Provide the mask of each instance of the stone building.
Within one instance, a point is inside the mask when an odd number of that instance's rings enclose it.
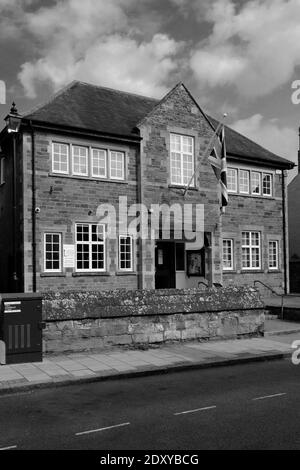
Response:
[[[298,173],[288,185],[288,214],[289,228],[288,226],[289,234],[289,259],[290,287],[291,293],[300,293],[300,214],[300,165],[300,127],[299,129],[299,139],[298,162]]]
[[[226,133],[229,202],[224,214],[220,210],[220,185],[204,151],[217,125],[217,120],[206,116],[182,82],[174,87],[162,100],[158,100],[75,81],[42,105],[22,116],[19,132],[12,134],[6,126],[0,134],[1,156],[0,213],[0,291],[91,290],[198,287],[198,282],[243,285],[259,280],[281,291],[288,291],[287,249],[286,173],[294,164],[272,153],[226,126]],[[133,204],[143,204],[149,219],[141,217],[136,225],[140,233],[149,226],[154,207],[202,207],[203,230],[197,230],[195,213],[188,213],[182,231],[178,234],[176,213],[170,213],[170,232],[166,238],[164,223],[169,214],[160,211],[158,224],[148,239],[136,238],[123,223],[117,226],[116,237],[109,236],[108,222],[99,221],[99,205],[113,205],[119,223],[125,202],[132,210]],[[185,195],[185,190],[197,167],[197,173]],[[194,241],[189,235],[197,232]],[[129,220],[136,220],[131,212]]]

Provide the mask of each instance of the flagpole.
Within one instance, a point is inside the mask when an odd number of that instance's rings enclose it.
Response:
[[[209,152],[212,146],[214,140],[221,127],[224,126],[224,120],[227,116],[227,113],[225,113],[224,112],[222,121],[220,122],[219,123],[216,129],[211,137],[209,142],[206,147],[205,151],[203,155],[203,158],[205,158]],[[189,181],[188,185],[187,185],[183,194],[183,197],[185,197],[194,178],[196,174],[197,173],[201,163],[201,161],[199,161],[197,166],[192,176]]]

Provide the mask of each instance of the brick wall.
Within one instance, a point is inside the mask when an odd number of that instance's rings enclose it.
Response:
[[[47,134],[39,133],[35,134],[36,176],[36,207],[40,207],[40,213],[36,215],[37,259],[37,290],[43,292],[56,289],[65,290],[81,290],[90,289],[101,290],[118,288],[137,289],[138,278],[137,273],[137,247],[135,246],[134,260],[135,268],[132,273],[124,275],[118,272],[117,263],[118,240],[109,240],[107,244],[107,273],[88,273],[83,274],[75,273],[73,268],[67,268],[60,274],[49,274],[44,272],[43,236],[46,231],[61,233],[63,244],[75,244],[74,226],[76,222],[87,223],[100,222],[96,215],[97,207],[103,203],[109,203],[118,207],[119,196],[127,196],[129,205],[137,202],[136,164],[137,148],[133,145],[115,144],[115,148],[122,149],[126,154],[127,177],[125,182],[103,181],[82,177],[51,175],[51,149],[52,141],[70,143],[86,146],[113,146],[113,142],[95,141]],[[24,158],[26,170],[24,177],[24,223],[25,233],[24,242],[25,260],[24,264],[25,278],[25,291],[32,291],[31,203],[32,199],[31,184],[31,136],[24,134]]]
[[[139,125],[140,132],[143,139],[141,146],[141,201],[147,205],[154,204],[180,204],[183,208],[184,204],[204,204],[204,218],[205,230],[213,234],[213,244],[216,249],[213,250],[212,267],[212,277],[214,282],[222,282],[222,273],[220,267],[220,237],[219,224],[220,220],[219,189],[213,169],[209,162],[203,158],[205,148],[213,132],[211,127],[194,101],[183,86],[178,86],[170,93],[163,100]],[[195,188],[191,188],[184,199],[183,195],[184,187],[172,186],[170,178],[170,132],[194,137],[195,163],[195,169],[199,164],[198,180]],[[143,253],[143,287],[154,288],[154,257],[152,254],[152,263],[146,262],[147,257],[149,261],[149,250],[154,248],[149,246]]]
[[[229,194],[229,204],[226,208],[226,212],[222,217],[222,233],[224,238],[232,238],[234,246],[234,269],[231,271],[223,271],[223,279],[224,285],[253,285],[254,280],[259,280],[273,288],[279,293],[283,292],[284,282],[284,261],[282,203],[282,197],[281,176],[274,173],[274,192],[273,197],[269,198],[260,196],[249,196]],[[242,270],[242,247],[241,232],[247,230],[257,231],[261,233],[261,269],[257,270]],[[279,268],[276,270],[270,270],[268,266],[268,241],[273,240],[278,241],[279,247]],[[259,285],[260,292],[265,295],[270,295],[270,291]],[[252,166],[250,168],[262,171],[268,169],[256,168]],[[231,166],[229,162],[227,166]]]
[[[258,335],[263,333],[264,319],[264,306],[257,291],[253,288],[233,287],[201,292],[196,289],[180,289],[125,291],[92,292],[46,293],[43,302],[43,314],[47,327],[43,334],[45,352],[100,350],[104,348],[125,346],[130,347],[170,341],[179,341],[195,339],[202,340]]]

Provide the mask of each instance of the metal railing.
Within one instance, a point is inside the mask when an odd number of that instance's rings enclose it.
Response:
[[[200,285],[204,285],[206,288],[210,288],[208,287],[210,286],[203,281],[199,281],[198,283],[198,287],[199,289]]]
[[[205,281],[199,281],[198,284],[198,289],[200,285],[204,285],[208,290],[208,288],[217,289],[223,287],[222,284],[218,283],[214,283],[210,286],[209,284],[204,282]]]
[[[260,284],[277,296],[280,297],[281,297],[281,310],[280,317],[283,321],[284,313],[284,304],[283,300],[284,294],[280,294],[277,292],[271,287],[263,282],[259,280],[255,280],[254,282],[254,286],[258,283]]]

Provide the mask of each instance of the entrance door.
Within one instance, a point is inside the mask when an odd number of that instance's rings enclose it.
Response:
[[[176,288],[175,264],[175,242],[157,242],[155,252],[155,289]]]

